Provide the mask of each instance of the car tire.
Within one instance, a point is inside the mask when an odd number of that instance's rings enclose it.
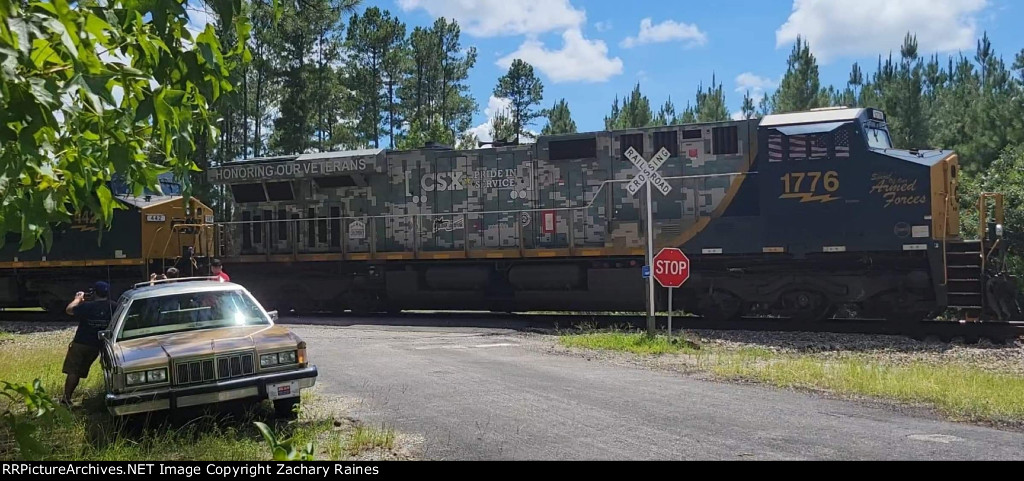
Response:
[[[293,409],[295,406],[300,404],[300,398],[289,398],[285,399],[279,399],[273,401],[275,416],[281,419],[294,419],[297,417],[297,413]]]

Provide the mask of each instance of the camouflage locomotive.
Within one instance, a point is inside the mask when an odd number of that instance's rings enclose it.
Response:
[[[956,154],[950,151],[900,151],[892,148],[883,112],[872,109],[823,109],[748,120],[547,136],[532,144],[461,150],[432,146],[412,151],[364,150],[260,158],[226,164],[208,172],[210,182],[227,185],[234,199],[233,220],[216,226],[216,249],[232,276],[276,309],[379,311],[410,309],[559,310],[644,310],[644,197],[629,195],[625,186],[637,170],[622,154],[631,147],[647,159],[664,147],[671,155],[659,172],[673,188],[668,195],[652,195],[654,246],[682,248],[691,260],[691,278],[676,295],[685,310],[720,319],[763,313],[806,319],[825,319],[844,306],[862,315],[904,320],[918,319],[953,306],[973,317],[1007,318],[1021,315],[1014,299],[1016,282],[1003,271],[1001,196],[985,196],[982,239],[967,242],[959,237]],[[656,302],[664,308],[665,293],[658,291]]]
[[[114,212],[110,230],[101,233],[102,226],[96,216],[86,212],[77,213],[69,223],[54,226],[53,247],[47,252],[40,247],[27,251],[19,251],[18,235],[8,233],[5,245],[0,251],[0,307],[44,307],[47,311],[62,313],[77,291],[84,290],[98,280],[108,280],[115,295],[136,283],[148,279],[150,272],[163,272],[166,267],[176,266],[185,274],[203,272],[213,247],[213,211],[194,197],[186,204],[181,194],[180,185],[174,181],[172,173],[159,175],[161,192],[145,191],[142,196],[135,197],[125,184],[117,181],[111,182],[109,186],[119,206]]]

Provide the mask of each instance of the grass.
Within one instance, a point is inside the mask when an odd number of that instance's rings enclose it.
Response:
[[[7,341],[11,341],[15,339],[14,335],[8,332],[0,330],[0,343]]]
[[[687,352],[693,352],[692,348],[677,339],[671,341],[665,336],[650,337],[642,333],[636,333],[616,331],[601,332],[561,336],[559,340],[563,346],[589,349],[621,351],[647,355],[656,355]]]
[[[271,426],[280,437],[290,437],[298,447],[313,441],[319,459],[329,458],[336,460],[373,447],[393,448],[394,433],[388,430],[383,436],[373,429],[337,429],[331,413],[311,415],[304,409],[296,421],[289,422],[273,419],[270,402],[237,404],[207,411],[198,410],[169,415],[162,412],[149,417],[113,418],[106,413],[101,398],[103,387],[101,370],[98,361],[76,391],[75,401],[82,404],[73,409],[70,421],[43,428],[36,437],[52,448],[49,460],[271,460],[270,450],[253,422],[262,421]],[[54,398],[63,390],[64,376],[61,369],[71,331],[7,335],[14,342],[0,342],[0,382],[29,383],[40,377],[44,389]],[[18,459],[19,453],[9,431],[0,423],[0,460]],[[308,391],[303,391],[303,407],[318,407],[316,398]],[[0,412],[25,408],[0,397]]]
[[[379,449],[390,450],[394,448],[395,434],[393,429],[383,427],[380,429],[373,427],[363,425],[359,425],[343,445],[343,451],[351,456],[355,456],[361,453]]]
[[[677,344],[669,344],[664,337],[649,338],[645,334],[616,331],[604,331],[579,334],[566,334],[559,337],[560,344],[570,347],[623,351],[641,355],[660,355],[673,354],[690,361],[700,370],[724,379],[751,380],[781,387],[830,391],[837,394],[863,396],[933,407],[948,417],[956,420],[1006,423],[1024,426],[1024,377],[985,370],[962,364],[913,362],[908,364],[892,364],[857,353],[827,359],[810,354],[777,352],[765,348],[747,347],[736,349],[720,347],[705,347],[698,352]]]

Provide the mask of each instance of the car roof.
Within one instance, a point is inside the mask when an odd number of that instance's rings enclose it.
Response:
[[[184,280],[182,281],[166,281],[152,285],[146,285],[134,288],[124,292],[123,296],[131,300],[154,297],[202,292],[208,292],[242,290],[244,289],[242,286],[231,282],[226,282],[215,280]]]

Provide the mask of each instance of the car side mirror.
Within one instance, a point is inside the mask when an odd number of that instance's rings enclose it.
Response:
[[[275,322],[278,320],[279,316],[277,309],[272,311],[269,311],[268,314],[271,320]]]
[[[103,330],[98,332],[98,338],[101,340],[108,340],[111,338],[112,332],[109,330]]]

